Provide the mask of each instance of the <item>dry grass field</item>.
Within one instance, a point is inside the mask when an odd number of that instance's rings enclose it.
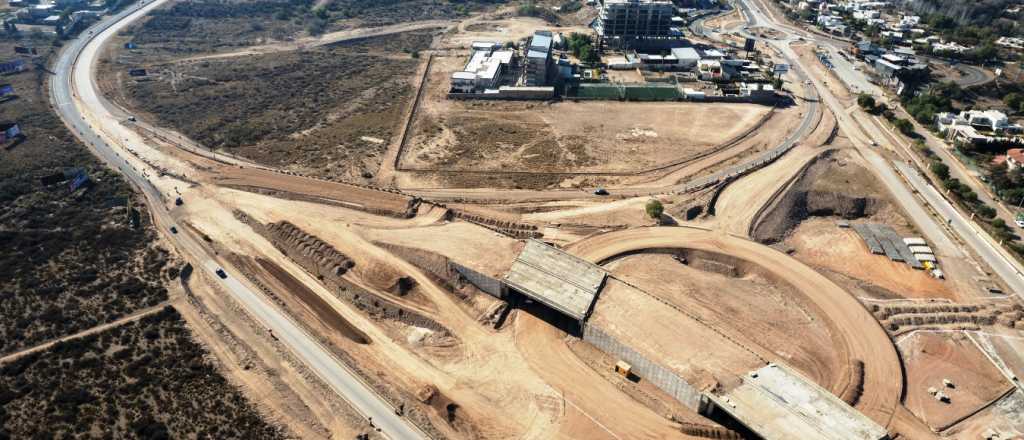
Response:
[[[135,199],[128,185],[116,174],[100,164],[51,111],[46,94],[44,72],[34,70],[4,77],[4,81],[14,87],[17,98],[0,103],[0,121],[17,122],[26,136],[22,141],[5,143],[0,150],[0,200],[5,208],[0,211],[0,242],[5,250],[0,253],[0,333],[0,353],[5,354],[107,322],[164,301],[168,295],[161,282],[177,270],[167,267],[168,254],[154,245],[154,233],[146,216],[140,216],[138,228],[130,226],[125,203]],[[41,181],[42,177],[81,167],[95,184],[71,194],[67,182],[45,185]],[[48,39],[36,40],[30,38],[16,42],[0,40],[0,53],[13,53],[14,44],[33,45],[40,50],[40,58],[45,60],[52,54]]]
[[[200,345],[195,342],[180,315],[170,306],[158,313],[107,331],[59,344],[44,352],[31,354],[0,367],[0,438],[229,438],[272,439],[285,437],[284,433],[263,421],[249,402],[219,374]]]
[[[419,61],[409,53],[425,48],[431,38],[429,31],[359,40],[303,51],[164,64],[149,67],[154,75],[146,81],[123,80],[127,104],[158,125],[172,128],[207,147],[225,150],[264,164],[338,180],[370,179],[379,167],[382,154],[397,130],[403,110],[413,91],[409,83]]]

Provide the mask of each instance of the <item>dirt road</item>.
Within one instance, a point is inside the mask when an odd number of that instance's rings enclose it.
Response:
[[[456,23],[448,20],[427,20],[379,27],[348,29],[329,33],[314,37],[307,37],[257,46],[248,47],[242,50],[183,58],[173,62],[188,62],[204,60],[228,58],[250,55],[264,54],[308,49],[347,41],[426,29],[437,28],[446,28]]]

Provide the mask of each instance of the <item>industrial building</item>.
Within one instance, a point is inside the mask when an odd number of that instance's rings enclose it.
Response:
[[[709,411],[723,411],[765,440],[817,439],[822,440],[885,440],[890,437],[884,428],[818,385],[781,365],[771,364],[746,374],[740,385],[722,394],[706,393],[714,404]]]
[[[509,288],[524,295],[582,323],[590,313],[597,294],[604,284],[607,274],[603,268],[574,256],[537,240],[529,240],[512,265],[504,280]]]
[[[683,35],[678,25],[678,21],[674,19],[676,10],[671,0],[605,0],[602,6],[595,25],[595,29],[602,45],[620,49],[670,48],[681,44]]]
[[[531,37],[529,45],[526,50],[526,71],[525,84],[528,86],[544,86],[549,85],[551,79],[552,65],[552,54],[553,38],[551,32],[547,31],[538,31]]]

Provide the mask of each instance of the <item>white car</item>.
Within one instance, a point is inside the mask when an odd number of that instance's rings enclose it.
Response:
[[[1018,227],[1024,228],[1024,219],[1019,219],[1015,220],[1015,222]]]

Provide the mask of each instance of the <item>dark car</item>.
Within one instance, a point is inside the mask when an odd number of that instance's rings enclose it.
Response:
[[[176,227],[172,226],[171,228],[170,226],[170,232],[171,230],[172,234],[176,234],[178,233],[178,229],[177,231]]]
[[[176,197],[175,204],[176,206],[180,206],[184,203],[183,202],[182,198],[178,197],[177,199]]]
[[[227,278],[227,276],[226,272],[222,269],[218,269],[217,268],[216,273],[220,278],[225,279]]]
[[[606,189],[602,188],[597,188],[594,192],[595,195],[604,196],[609,195],[609,193]]]

